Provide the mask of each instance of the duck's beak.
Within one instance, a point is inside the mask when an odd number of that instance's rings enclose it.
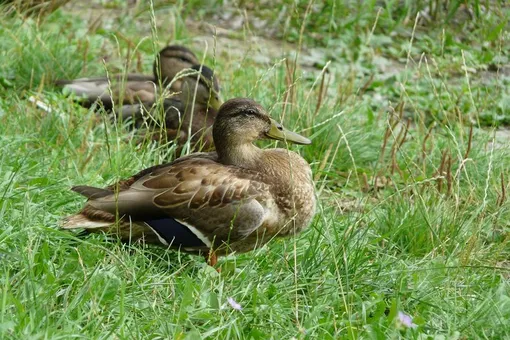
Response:
[[[311,144],[311,140],[307,138],[296,133],[286,129],[281,124],[271,118],[271,126],[270,131],[266,132],[266,136],[272,139],[290,142],[297,144],[307,145]]]
[[[221,97],[217,92],[213,91],[212,90],[211,95],[209,102],[209,106],[215,110],[218,111],[221,106],[223,103],[223,101]]]

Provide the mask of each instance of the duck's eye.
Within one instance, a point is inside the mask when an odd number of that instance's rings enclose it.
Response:
[[[283,131],[283,127],[280,125],[278,125],[277,128],[278,130]]]
[[[248,109],[244,112],[248,115],[253,116],[255,116],[259,113],[256,110],[252,109]]]

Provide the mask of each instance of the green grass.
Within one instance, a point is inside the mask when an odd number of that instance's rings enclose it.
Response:
[[[184,25],[185,19],[202,19],[215,24],[215,15],[226,12],[228,5],[178,2],[170,6],[156,1],[153,12],[143,4],[132,10],[120,2],[110,2],[102,23],[85,22],[79,15],[85,11],[61,9],[44,18],[27,18],[9,13],[0,17],[0,230],[0,338],[31,339],[87,338],[258,339],[408,338],[413,339],[504,339],[510,337],[510,211],[509,196],[510,140],[495,137],[495,126],[509,125],[509,8],[501,1],[448,1],[446,8],[435,8],[437,2],[383,1],[338,1],[309,6],[308,2],[280,1],[277,10],[269,10],[262,1],[246,8],[250,24],[230,35],[242,43],[255,35],[278,37],[287,48],[318,49],[316,72],[280,58],[264,64],[254,63],[251,52],[240,56],[223,52],[214,59],[210,45],[206,61],[220,72],[224,97],[252,96],[290,127],[314,138],[310,147],[294,147],[312,164],[319,199],[318,212],[312,226],[297,238],[276,241],[255,252],[221,259],[222,274],[207,266],[201,258],[142,245],[125,245],[101,235],[79,238],[58,228],[59,219],[78,210],[85,200],[68,189],[77,184],[104,186],[166,159],[173,150],[163,145],[137,146],[129,131],[97,117],[95,113],[80,108],[51,85],[53,79],[99,74],[126,69],[150,72],[154,51],[169,41],[191,45],[194,36]],[[33,94],[52,106],[53,114],[42,111],[27,99]],[[433,20],[415,22],[415,14],[431,3]],[[398,322],[398,311],[412,316],[417,328],[407,328]],[[232,298],[243,307],[239,312],[230,306],[226,299]],[[330,61],[321,93],[321,70]],[[462,10],[470,9],[474,17],[465,20]],[[266,27],[256,28],[256,20],[267,20]],[[238,15],[243,5],[228,9]]]

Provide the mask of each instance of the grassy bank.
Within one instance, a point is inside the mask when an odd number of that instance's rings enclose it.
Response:
[[[211,339],[416,338],[510,338],[510,209],[509,200],[510,138],[503,133],[510,120],[509,8],[503,2],[449,1],[445,8],[401,1],[363,1],[361,6],[347,1],[315,3],[281,1],[274,10],[265,1],[233,8],[223,4],[205,6],[197,2],[147,5],[140,3],[133,8],[115,0],[101,6],[98,2],[89,8],[72,3],[46,16],[25,17],[11,12],[0,17],[0,264],[0,338],[138,338]],[[68,189],[77,184],[104,186],[172,156],[173,146],[149,144],[138,146],[130,131],[78,106],[51,85],[55,79],[101,74],[122,70],[150,72],[154,53],[168,41],[191,46],[201,57],[212,35],[206,25],[196,25],[197,20],[219,25],[216,48],[209,42],[205,61],[220,73],[224,98],[251,96],[269,109],[272,116],[313,139],[312,146],[295,147],[312,165],[320,204],[313,225],[297,238],[273,242],[256,252],[221,259],[222,274],[207,266],[201,258],[141,245],[125,245],[101,235],[80,238],[58,229],[59,219],[76,211],[85,200]],[[33,96],[51,106],[51,113],[43,111],[28,99]],[[273,50],[271,58],[263,58],[274,40],[287,52]],[[413,325],[407,325],[401,313],[411,316]]]

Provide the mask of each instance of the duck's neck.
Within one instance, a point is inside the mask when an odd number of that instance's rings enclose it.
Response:
[[[219,161],[224,164],[237,166],[250,169],[256,169],[260,163],[262,157],[263,151],[255,146],[251,143],[235,144],[231,143],[230,144],[228,140],[220,143],[215,143]]]
[[[185,97],[186,98],[184,104],[185,109],[184,110],[184,115],[187,117],[191,117],[192,113],[195,109],[197,105],[192,99],[187,99],[189,98]]]
[[[203,103],[198,100],[196,100],[199,95],[198,90],[196,96],[194,91],[189,89],[195,88],[187,81],[183,81],[181,84],[181,100],[183,101],[185,108],[184,114],[189,117],[194,112],[201,111],[205,111],[208,105]]]

